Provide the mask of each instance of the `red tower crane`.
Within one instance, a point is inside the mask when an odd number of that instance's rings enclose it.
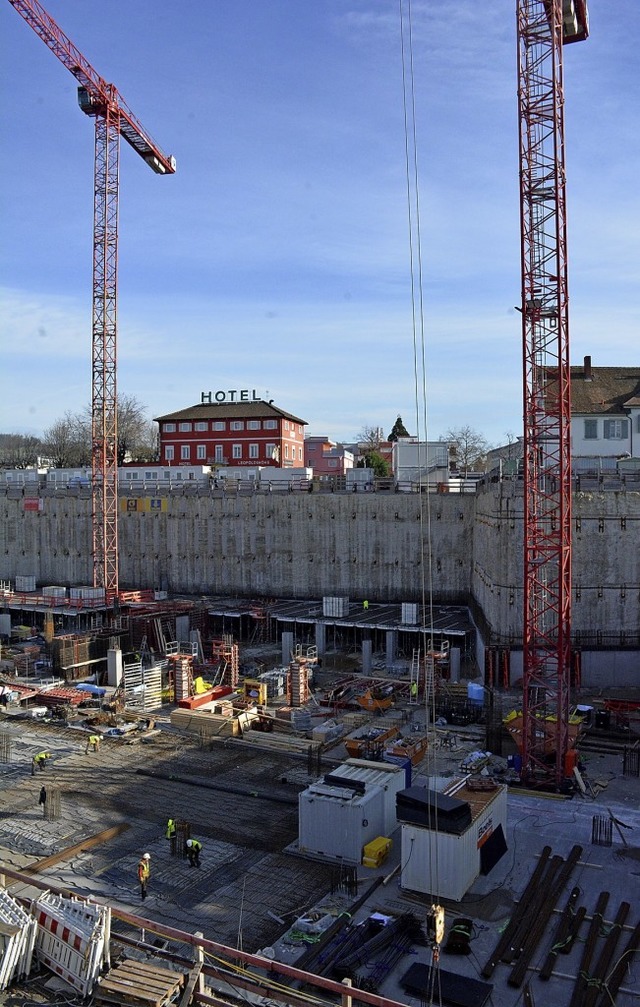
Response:
[[[588,37],[587,0],[518,0],[518,35],[521,249],[521,298],[524,384],[524,615],[523,650],[523,778],[530,783],[548,782],[551,774],[557,787],[563,782],[568,745],[571,642],[571,525],[570,382],[564,128],[563,45]],[[550,770],[547,725],[552,725],[554,768]]]
[[[78,98],[81,109],[95,120],[92,334],[92,526],[94,586],[105,588],[109,599],[118,593],[117,466],[117,285],[119,153],[121,135],[157,174],[175,173],[175,159],[163,153],[131,111],[114,85],[106,82],[79,51],[37,0],[8,0],[12,5],[79,82]]]

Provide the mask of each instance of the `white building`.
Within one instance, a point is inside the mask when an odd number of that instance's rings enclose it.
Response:
[[[571,431],[572,458],[640,458],[640,367],[592,367],[591,356],[585,356],[583,366],[571,367],[571,400],[572,408]]]
[[[433,442],[422,441],[415,437],[400,438],[392,444],[392,466],[393,476],[398,484],[423,482],[434,488],[439,484],[449,483],[449,444],[441,441]]]

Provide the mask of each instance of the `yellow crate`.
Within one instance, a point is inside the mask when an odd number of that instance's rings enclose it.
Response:
[[[369,867],[378,867],[386,860],[392,845],[392,840],[385,837],[379,837],[364,846],[363,851],[363,865]]]

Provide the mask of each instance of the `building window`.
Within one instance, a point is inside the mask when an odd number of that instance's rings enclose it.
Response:
[[[249,459],[259,459],[259,445],[254,443],[249,445]]]
[[[206,460],[206,445],[197,445],[197,460]]]
[[[317,446],[316,444],[308,444],[307,447],[307,449],[309,452],[314,451],[316,450]]]
[[[598,433],[597,426],[598,428],[598,423],[596,419],[588,419],[584,421],[584,439],[597,439]]]
[[[166,445],[165,448],[165,460],[169,462],[174,460],[174,445]]]
[[[303,451],[301,447],[299,449],[299,460],[302,461],[303,459]]]
[[[199,432],[206,431],[208,430],[208,423],[205,421],[197,421],[194,426],[195,430]]]
[[[285,444],[284,451],[285,459],[289,460],[289,445],[287,444]]]
[[[180,422],[179,427],[180,432],[190,432],[192,429],[192,423],[190,422]]]
[[[232,455],[233,459],[242,459],[242,444],[234,444],[232,448]]]
[[[223,431],[226,429],[226,425],[225,421],[214,421],[211,428],[215,431]]]
[[[265,450],[267,459],[276,459],[276,445],[273,443],[268,443]]]
[[[604,429],[603,434],[605,439],[613,439],[617,440],[626,439],[628,436],[628,420],[605,420],[603,424]]]
[[[176,431],[176,424],[173,422],[168,422],[163,425],[163,429],[165,433],[171,433]]]
[[[338,460],[336,459],[329,459],[328,462],[328,467],[333,468],[339,467],[338,466]]]
[[[288,420],[285,420],[284,423],[284,429],[288,431],[290,428],[290,424]]]
[[[244,429],[244,421],[239,420],[231,421],[230,428],[233,431],[239,431]]]
[[[181,461],[190,461],[190,445],[181,445]]]
[[[249,420],[247,423],[247,429],[252,430],[260,430],[261,426],[260,420]]]
[[[223,463],[224,459],[223,452],[223,445],[215,445],[215,463]]]
[[[264,421],[264,429],[277,429],[277,421],[274,419],[268,419]]]

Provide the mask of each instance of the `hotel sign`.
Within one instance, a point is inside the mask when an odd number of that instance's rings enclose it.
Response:
[[[250,402],[261,401],[261,397],[257,395],[255,390],[241,389],[243,390],[218,390],[214,392],[201,392],[201,404],[225,403],[236,402]]]

